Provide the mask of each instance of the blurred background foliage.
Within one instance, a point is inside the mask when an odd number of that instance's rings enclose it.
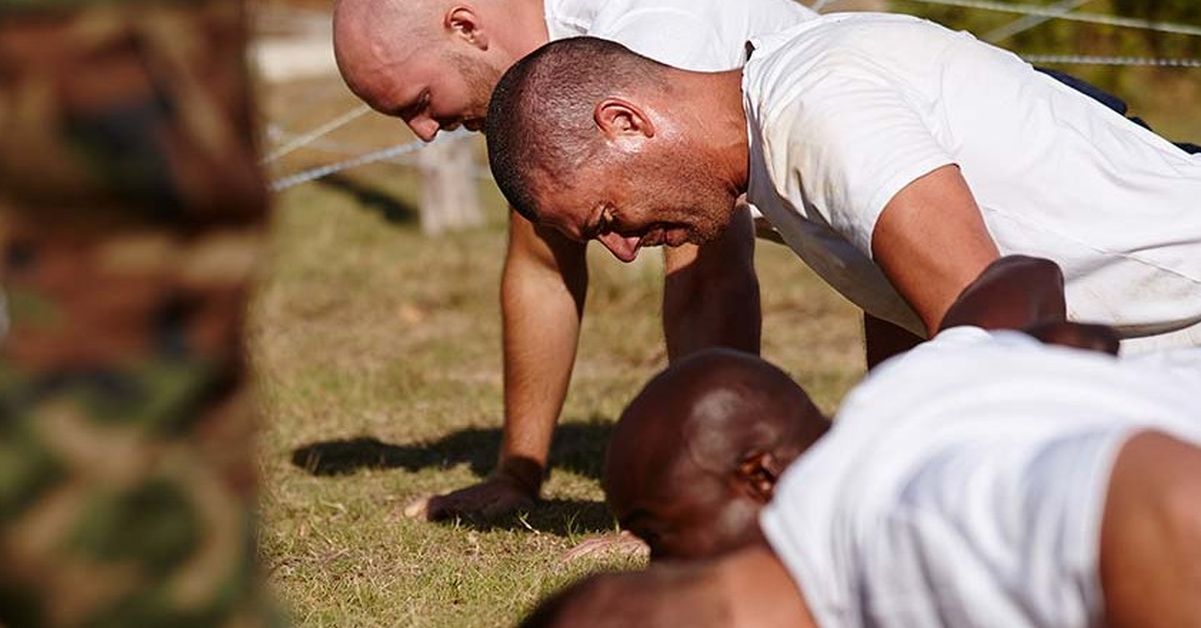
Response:
[[[1177,59],[1201,59],[1201,36],[1055,19],[1039,20],[1015,13],[929,4],[915,0],[893,0],[883,4],[886,10],[914,14],[931,19],[953,28],[968,30],[981,39],[1025,55],[1077,55]],[[1053,66],[1073,74],[1124,98],[1131,106],[1132,113],[1146,118],[1157,130],[1171,139],[1197,142],[1201,134],[1201,69],[1193,68],[1110,65],[1065,65]],[[1119,16],[1151,21],[1196,26],[1201,25],[1201,0],[1057,0],[1049,2],[1033,0],[992,0],[1017,7],[1071,7],[1071,12]],[[1015,30],[1025,24],[1029,27],[1009,36],[1004,30]],[[840,10],[840,2],[828,4],[829,10]]]

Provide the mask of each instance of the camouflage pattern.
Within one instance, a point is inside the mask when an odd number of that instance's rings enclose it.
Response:
[[[254,150],[248,79],[243,58],[244,24],[241,3],[232,0],[67,2],[0,1],[0,283],[7,295],[9,325],[0,363],[0,626],[254,626],[278,622],[257,579],[254,536],[253,406],[248,395],[241,327],[267,219],[265,193]]]

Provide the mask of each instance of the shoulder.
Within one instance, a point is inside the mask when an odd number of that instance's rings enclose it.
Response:
[[[935,23],[908,15],[869,13],[853,13],[822,16],[782,31],[753,38],[754,53],[748,65],[748,71],[770,73],[773,68],[821,61],[827,68],[825,75],[834,76],[836,70],[881,71],[907,59],[928,59],[931,54],[938,54],[953,42],[972,39],[970,35],[951,31]]]

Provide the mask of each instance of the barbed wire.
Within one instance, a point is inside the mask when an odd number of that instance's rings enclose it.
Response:
[[[905,0],[911,2],[986,10],[1036,16],[1043,16],[1063,20],[1139,29],[1183,35],[1201,36],[1201,26],[1147,20],[1127,17],[1085,12],[1065,13],[1055,8],[1034,5],[1011,4],[986,0]]]
[[[1139,66],[1162,67],[1191,68],[1201,68],[1201,59],[1175,58],[1112,57],[1106,56],[1035,54],[1027,55],[1023,54],[1022,58],[1031,63],[1042,64],[1102,65],[1115,66]]]
[[[275,149],[262,158],[260,163],[265,164],[270,163],[291,152],[306,145],[319,138],[337,129],[371,111],[370,107],[365,104],[362,104],[317,127],[306,133],[297,136],[280,147]]]
[[[342,142],[326,138],[318,138],[305,145],[304,150],[317,151],[337,155],[343,158],[357,156],[376,149],[375,147],[354,143]],[[272,141],[279,143],[292,140],[296,135],[288,132],[276,125],[269,123],[266,130],[267,137]],[[404,163],[412,159],[411,155],[403,155],[394,160],[395,163]]]
[[[997,43],[1021,33],[1032,29],[1054,19],[1056,16],[1044,15],[1024,15],[1016,20],[983,34],[982,39],[991,43]],[[1062,0],[1048,8],[1054,10],[1062,15],[1070,12],[1095,0]]]
[[[1042,19],[1022,20],[1012,23],[1016,27],[1023,29],[1050,19],[1059,19],[1145,29],[1180,34],[1201,36],[1201,27],[1090,13],[1069,13],[1070,9],[1089,0],[1068,0],[1048,7],[1008,4],[984,0],[906,0],[912,2],[1015,13]],[[415,141],[365,153],[353,158],[305,170],[271,181],[270,188],[277,192],[342,171],[396,158],[418,151],[429,144],[419,141]],[[1031,63],[1051,65],[1090,65],[1195,68],[1201,68],[1201,59],[1047,54],[1021,54],[1022,58]],[[372,110],[366,105],[361,105],[304,134],[292,137],[288,142],[263,158],[262,163],[269,163],[308,144]],[[468,132],[462,128],[452,132],[439,134],[435,142],[464,137]],[[809,7],[819,11],[841,0],[815,0]]]
[[[272,181],[270,185],[271,190],[277,192],[333,174],[346,170],[378,162],[396,158],[403,155],[414,152],[434,143],[465,137],[470,133],[464,129],[448,132],[440,133],[433,142],[427,143],[420,141],[416,141],[366,153],[354,158],[301,171]]]

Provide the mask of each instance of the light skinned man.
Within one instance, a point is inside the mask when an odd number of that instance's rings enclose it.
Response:
[[[610,43],[584,38],[550,44],[513,67],[494,92],[488,127],[489,158],[498,184],[517,209],[577,240],[598,239],[620,259],[631,261],[642,247],[703,242],[721,235],[736,197],[745,192],[809,266],[863,310],[927,337],[936,330],[952,301],[1000,255],[1022,254],[1051,259],[1065,271],[1068,318],[1114,326],[1127,352],[1201,343],[1201,160],[1095,101],[1038,72],[1013,55],[928,22],[904,16],[859,14],[820,18],[761,42],[744,71],[703,74],[662,67]],[[630,189],[655,189],[656,195],[631,195]],[[554,85],[571,83],[570,93]]]
[[[503,72],[521,57],[549,41],[586,33],[620,42],[662,62],[695,70],[723,70],[740,66],[745,59],[745,39],[813,18],[813,12],[789,0],[477,0],[468,3],[440,0],[340,0],[334,14],[334,46],[339,67],[349,87],[377,111],[402,118],[419,138],[431,141],[441,129],[481,128],[491,90]],[[496,473],[477,486],[410,506],[409,513],[436,519],[459,515],[493,516],[531,504],[541,485],[552,435],[568,389],[588,282],[584,246],[512,214],[501,288],[504,339],[505,409],[504,434]],[[664,330],[670,360],[716,344],[757,353],[760,329],[758,287],[753,268],[753,236],[749,216],[742,210],[725,236],[701,247],[681,247],[665,255]]]

